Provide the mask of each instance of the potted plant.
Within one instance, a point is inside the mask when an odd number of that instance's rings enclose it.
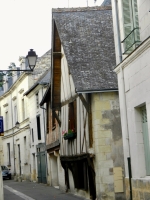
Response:
[[[62,133],[64,140],[69,140],[77,138],[76,137],[76,133],[74,129],[69,129],[68,131],[64,130],[63,132],[62,130]]]

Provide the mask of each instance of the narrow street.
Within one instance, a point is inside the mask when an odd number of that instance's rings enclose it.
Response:
[[[49,186],[42,184],[31,182],[23,181],[25,182],[16,182],[13,180],[4,180],[4,200],[23,200],[21,199],[28,200],[82,200],[84,199],[79,197],[71,194],[65,193],[59,190]]]

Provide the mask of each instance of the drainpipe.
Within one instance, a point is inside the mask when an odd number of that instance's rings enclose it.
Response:
[[[45,142],[44,140],[45,146],[45,154],[46,168],[46,180],[47,182],[48,170],[47,161],[47,157],[46,144],[46,134],[45,121],[45,114],[46,108],[42,107],[39,108],[43,109],[43,117],[44,131],[44,138]],[[42,89],[42,99],[44,95],[43,94],[43,86]],[[44,110],[45,110],[45,111],[44,112]]]
[[[130,191],[130,200],[132,200],[132,184],[131,179],[132,179],[131,162],[130,146],[129,135],[128,123],[127,112],[127,107],[125,91],[124,74],[122,67],[120,67],[121,79],[121,81],[122,101],[123,102],[121,106],[122,106],[122,109],[124,128],[125,135],[123,135],[124,137],[125,145],[124,143],[125,149],[124,147],[124,152],[126,152],[125,160],[126,158],[127,159],[128,165],[129,166],[125,166],[126,168],[126,172],[128,168],[129,181]],[[126,159],[125,161],[126,164]]]
[[[126,171],[128,170],[129,179],[130,193],[130,200],[132,200],[132,178],[131,161],[130,152],[129,135],[128,123],[127,116],[127,109],[126,105],[127,105],[126,101],[125,88],[124,77],[124,73],[122,67],[120,67],[121,79],[121,87],[123,104],[120,106],[122,106],[123,116],[124,129],[125,135],[123,135],[125,143],[124,146],[125,146],[124,151],[125,152],[127,152],[125,158],[125,162],[126,164],[126,158],[127,160],[128,165],[126,166],[125,164]],[[122,52],[121,47],[120,30],[119,22],[118,9],[118,0],[114,0],[115,19],[116,25],[117,37],[117,41],[118,47],[117,45],[119,57],[119,63],[123,62],[122,61]]]
[[[116,27],[117,35],[117,42],[118,46],[117,46],[119,57],[119,63],[123,62],[122,61],[122,53],[121,46],[120,31],[119,21],[118,10],[118,0],[114,0],[114,10],[115,14],[114,12],[115,16],[114,14],[115,18]]]
[[[12,101],[12,92],[11,94],[11,111],[12,119],[12,123],[13,137],[13,149],[14,163],[14,178],[16,176],[16,172],[15,161],[15,147],[14,138],[14,134],[13,121],[13,114]]]

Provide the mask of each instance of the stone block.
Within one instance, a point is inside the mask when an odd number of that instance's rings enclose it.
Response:
[[[103,169],[99,169],[99,173],[100,177],[107,176],[109,176],[109,168],[101,168]]]
[[[99,165],[98,165],[100,169],[105,168],[112,168],[113,166],[113,161],[112,160],[106,161],[108,160],[99,162]]]
[[[102,161],[102,160],[105,161],[106,159],[106,154],[104,153],[99,153],[99,150],[98,153],[95,154],[95,158],[97,162]]]
[[[107,146],[99,146],[98,149],[99,147],[99,152],[103,153],[102,152],[108,153],[111,152],[111,146],[109,145],[105,145]]]
[[[103,176],[102,178],[102,182],[104,183],[108,183],[106,184],[111,183],[111,185],[114,181],[113,175],[107,175],[109,176]]]
[[[96,101],[94,106],[95,112],[96,110],[99,111],[102,109],[102,106],[100,102],[98,101]]]
[[[106,145],[106,139],[105,138],[101,138],[96,140],[95,141],[95,146],[101,146]]]
[[[115,92],[107,92],[109,93],[104,93],[103,96],[103,101],[109,100],[113,100],[117,98],[117,93]]]
[[[149,193],[147,192],[144,193],[144,200],[150,200],[150,190]]]
[[[102,106],[101,104],[101,108],[102,112],[104,110],[110,110],[111,108],[110,102],[108,101],[103,101]]]

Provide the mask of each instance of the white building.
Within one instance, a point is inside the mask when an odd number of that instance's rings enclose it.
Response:
[[[0,104],[1,116],[3,116],[4,122],[4,136],[2,137],[3,145],[3,155],[4,159],[3,164],[7,166],[11,169],[12,175],[15,175],[17,180],[25,179],[32,180],[36,180],[36,178],[32,179],[33,172],[35,169],[34,165],[36,161],[33,161],[33,156],[32,152],[33,144],[31,139],[33,134],[36,134],[36,128],[34,127],[40,126],[33,120],[38,112],[33,112],[34,105],[37,106],[37,99],[35,94],[35,98],[32,103],[27,97],[24,93],[30,90],[34,84],[45,71],[50,68],[50,51],[47,51],[42,57],[38,58],[37,64],[33,72],[23,73],[19,76],[19,73],[16,78],[15,74],[11,74],[10,78],[6,78],[3,86],[4,88],[4,93],[0,97]],[[27,65],[26,59],[24,57],[20,57],[21,69],[25,69]],[[44,141],[44,131],[42,131],[41,134],[42,141]],[[43,118],[43,114],[40,120],[44,127]],[[20,125],[19,129],[15,126],[18,121]],[[45,83],[40,83],[41,85],[45,85]],[[31,164],[31,160],[34,162]],[[34,154],[35,158],[37,156]],[[34,126],[33,123],[36,123]]]
[[[24,93],[24,94],[28,99],[28,103],[27,107],[30,109],[29,113],[31,137],[30,138],[30,152],[31,158],[30,156],[31,162],[30,160],[31,172],[31,181],[36,181],[44,183],[47,183],[47,154],[45,140],[46,142],[46,114],[45,112],[46,108],[39,105],[42,99],[49,84],[50,80],[50,70],[47,70],[29,90]]]
[[[127,198],[128,199],[132,198],[137,200],[142,199],[150,199],[150,191],[145,188],[149,188],[150,176],[150,106],[150,92],[149,88],[150,82],[150,64],[149,60],[150,52],[150,0],[112,0],[112,4],[114,28],[115,39],[116,55],[117,64],[115,71],[118,77],[119,91],[121,113],[121,117],[123,136],[125,171],[125,179]],[[130,167],[130,163],[127,161],[131,161],[131,170]]]

